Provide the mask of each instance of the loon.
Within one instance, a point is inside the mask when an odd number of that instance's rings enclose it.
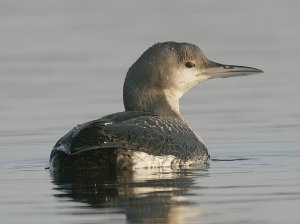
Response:
[[[57,142],[51,152],[49,164],[52,171],[63,172],[67,170],[86,170],[113,167],[117,169],[127,169],[139,167],[185,167],[200,164],[207,164],[210,158],[207,148],[202,140],[184,119],[179,110],[179,99],[189,90],[200,83],[209,79],[249,75],[263,72],[262,70],[250,67],[220,64],[207,59],[198,46],[189,43],[163,42],[155,44],[145,51],[129,69],[126,76],[123,88],[123,100],[125,111],[108,115],[96,120],[90,121],[77,126],[70,131]]]

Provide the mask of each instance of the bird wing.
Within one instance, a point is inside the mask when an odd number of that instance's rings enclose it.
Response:
[[[114,149],[119,148],[123,148],[130,147],[123,141],[119,141],[110,133],[106,133],[104,130],[105,127],[114,124],[122,123],[125,120],[127,120],[133,117],[138,117],[142,116],[149,115],[149,113],[143,112],[121,112],[108,115],[96,120],[95,120],[78,125],[71,130],[58,141],[55,145],[51,153],[50,160],[57,152],[62,152],[68,155],[74,155],[86,151],[98,148]]]
[[[197,137],[190,127],[178,119],[156,116],[150,116],[149,113],[141,112],[119,112],[121,113],[112,114],[96,120],[79,125],[73,129],[59,140],[55,146],[51,154],[58,150],[70,155],[74,155],[96,149],[125,149],[145,152],[155,156],[168,155],[172,155],[185,160],[197,158],[198,155],[208,155],[207,149],[203,143]]]

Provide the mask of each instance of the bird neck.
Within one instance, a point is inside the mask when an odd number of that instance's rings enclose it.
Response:
[[[123,95],[123,99],[124,105],[126,111],[140,111],[149,112],[153,115],[168,117],[172,117],[184,121],[182,116],[179,111],[179,100],[180,96],[178,94],[174,94],[172,91],[168,90],[152,89],[154,88],[148,89],[144,87],[138,88],[128,88],[124,87]]]

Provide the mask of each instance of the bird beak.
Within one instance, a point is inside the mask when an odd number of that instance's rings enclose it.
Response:
[[[226,65],[210,61],[207,62],[205,70],[202,73],[202,75],[207,75],[209,79],[218,78],[223,78],[239,76],[243,76],[255,74],[259,73],[263,73],[263,71],[259,69],[255,68],[242,66],[230,65]]]

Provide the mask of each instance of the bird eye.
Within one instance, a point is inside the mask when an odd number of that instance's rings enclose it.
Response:
[[[191,62],[186,62],[185,66],[188,68],[190,68],[195,67],[195,63]]]

